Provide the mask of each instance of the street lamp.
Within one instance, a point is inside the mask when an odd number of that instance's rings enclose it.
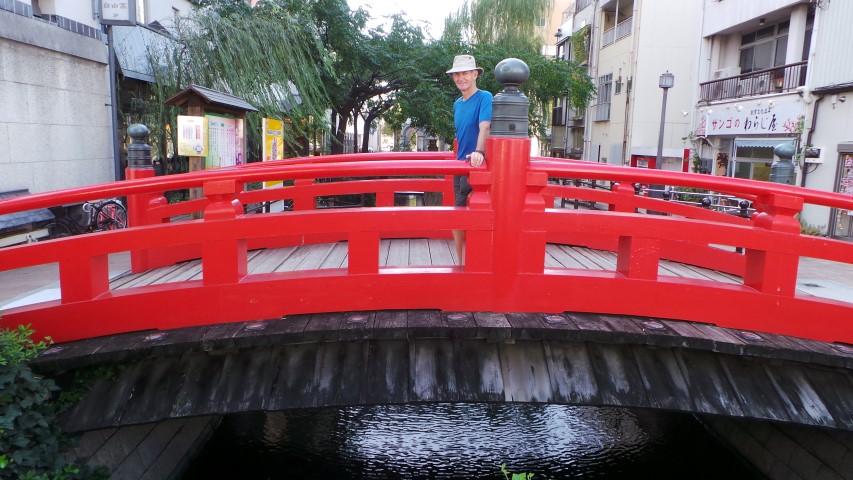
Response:
[[[666,107],[668,89],[673,87],[674,83],[674,75],[668,71],[660,75],[659,82],[659,86],[663,91],[661,119],[658,144],[656,162],[656,169],[662,169],[662,155],[664,134]]]

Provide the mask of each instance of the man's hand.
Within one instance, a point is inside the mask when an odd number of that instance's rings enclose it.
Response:
[[[478,167],[484,164],[485,160],[485,156],[483,151],[478,150],[466,156],[470,162],[473,167]]]

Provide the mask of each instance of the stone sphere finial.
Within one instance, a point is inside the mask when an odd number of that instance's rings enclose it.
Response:
[[[775,146],[774,149],[774,154],[780,158],[785,159],[789,159],[793,157],[796,152],[795,146],[791,143],[783,143]]]
[[[529,78],[530,70],[527,64],[522,60],[515,58],[507,58],[497,64],[494,71],[496,80],[503,85],[505,89],[512,89],[523,83]]]
[[[150,150],[150,146],[148,142],[150,131],[148,127],[142,124],[133,124],[127,127],[127,134],[132,138],[132,142],[128,147],[127,156],[128,164],[128,168],[153,168]]]

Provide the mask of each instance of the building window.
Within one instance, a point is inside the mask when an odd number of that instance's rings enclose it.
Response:
[[[765,27],[742,36],[740,52],[740,66],[742,74],[766,69],[785,64],[789,25],[789,21]]]
[[[603,76],[599,77],[598,93],[599,93],[599,103],[611,103],[611,89],[613,81],[613,74],[608,74]]]

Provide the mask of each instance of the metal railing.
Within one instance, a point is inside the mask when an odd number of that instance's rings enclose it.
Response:
[[[700,101],[714,101],[792,91],[805,84],[807,69],[807,61],[785,65],[702,83],[700,85]]]
[[[633,17],[629,17],[615,26],[602,33],[602,47],[605,47],[631,34],[632,30],[632,23]]]

